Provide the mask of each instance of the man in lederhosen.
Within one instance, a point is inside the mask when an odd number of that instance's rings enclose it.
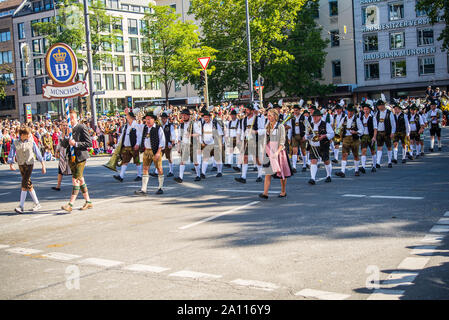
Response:
[[[312,185],[316,185],[316,175],[318,168],[317,164],[320,158],[324,162],[327,176],[325,182],[331,182],[331,178],[332,166],[329,157],[330,145],[330,141],[334,136],[334,132],[331,125],[322,120],[322,115],[319,110],[315,110],[312,114],[313,121],[310,123],[306,121],[306,139],[308,139],[310,146],[310,154],[311,164],[310,166],[311,178],[308,183]]]
[[[380,164],[382,159],[382,151],[384,144],[386,145],[388,154],[388,168],[392,168],[392,142],[394,135],[396,131],[396,127],[393,113],[389,110],[386,111],[385,102],[380,99],[376,103],[378,110],[375,116],[378,125],[377,144],[377,161],[376,168],[381,168]]]
[[[118,181],[123,182],[124,177],[127,167],[131,160],[133,160],[133,162],[136,166],[138,171],[138,176],[133,180],[137,181],[141,181],[141,174],[142,166],[140,162],[140,153],[139,153],[141,138],[141,129],[139,125],[135,119],[134,113],[126,108],[125,111],[127,122],[124,127],[117,142],[122,144],[120,156],[121,154],[122,163],[120,173],[121,174],[112,176]]]
[[[341,131],[343,142],[342,153],[341,170],[335,174],[343,179],[345,176],[345,172],[347,161],[348,155],[352,152],[354,158],[355,176],[360,176],[359,167],[359,156],[360,138],[363,133],[363,125],[360,119],[355,114],[356,110],[351,102],[346,109],[348,113],[343,120]]]
[[[306,141],[304,137],[305,135],[305,131],[304,120],[300,112],[300,105],[294,105],[293,110],[293,117],[289,120],[289,124],[291,128],[290,132],[291,132],[292,157],[292,170],[294,174],[298,171],[296,170],[297,162],[298,152],[301,147],[303,159],[303,172],[306,168],[306,161],[304,161],[305,157],[306,157],[305,152],[305,143]]]
[[[161,127],[164,133],[165,139],[165,145],[162,151],[162,155],[165,156],[169,163],[169,172],[166,177],[174,177],[173,170],[172,150],[175,143],[175,138],[176,138],[174,126],[171,122],[168,121],[168,115],[164,112],[161,116]],[[149,175],[156,177],[158,173],[156,168],[153,174]]]
[[[164,177],[162,165],[162,151],[166,144],[164,132],[161,126],[156,124],[157,116],[152,112],[148,112],[145,117],[145,123],[142,128],[142,132],[140,133],[141,139],[139,143],[143,152],[143,168],[142,185],[141,189],[134,192],[138,195],[147,195],[147,186],[149,179],[149,168],[153,162],[158,174],[158,180],[159,184],[157,194],[163,194],[163,189]]]
[[[377,129],[378,127],[376,118],[371,114],[373,110],[369,104],[362,103],[363,113],[360,118],[363,126],[363,133],[361,139],[361,165],[360,172],[366,173],[366,157],[367,149],[369,148],[371,153],[372,159],[372,167],[371,172],[376,172],[376,156],[377,158],[376,149]]]
[[[202,159],[201,178],[204,179],[206,178],[206,173],[208,165],[209,158],[213,156],[217,164],[217,173],[216,177],[222,177],[222,167],[223,167],[221,154],[222,150],[222,141],[223,133],[222,128],[216,119],[212,120],[209,112],[205,109],[203,116],[204,121],[201,126],[201,137]]]
[[[430,152],[434,152],[434,145],[435,135],[437,136],[438,144],[438,150],[441,151],[441,124],[443,117],[443,115],[441,109],[437,108],[437,101],[433,99],[430,102],[430,109],[427,113],[427,123],[429,124],[430,128],[430,135],[431,139],[430,144]]]
[[[235,109],[233,109],[230,114],[231,118],[225,127],[225,136],[226,164],[230,167],[233,165],[234,151],[237,146],[240,139],[238,135],[238,131],[239,121],[237,117],[237,113]],[[237,165],[238,165],[238,161],[236,161],[236,165],[233,168],[236,171],[240,171],[240,169]]]
[[[422,118],[418,112],[418,107],[414,103],[410,108],[409,120],[410,128],[410,143],[411,153],[412,159],[415,153],[415,158],[418,158],[420,154],[420,136],[424,130],[425,123]]]
[[[401,106],[397,102],[394,106],[394,117],[396,126],[396,130],[393,141],[394,147],[393,152],[394,150],[393,158],[394,156],[393,162],[397,165],[398,147],[399,141],[401,142],[402,150],[402,163],[406,163],[406,140],[410,134],[410,129],[409,125],[408,116],[402,112]]]
[[[334,158],[332,161],[333,163],[338,164],[339,154],[339,150],[342,138],[341,135],[340,129],[342,121],[345,116],[343,112],[343,106],[338,104],[337,104],[335,108],[335,114],[333,118],[332,127],[334,131],[335,135],[332,141],[333,147],[333,154]]]

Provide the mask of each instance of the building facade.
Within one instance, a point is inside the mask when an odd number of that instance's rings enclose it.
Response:
[[[0,98],[0,118],[11,118],[15,119],[19,117],[18,100],[16,81],[15,62],[16,57],[14,49],[14,35],[13,21],[12,17],[15,10],[20,4],[22,0],[7,0],[0,2],[0,79],[1,85],[4,91],[4,99]]]
[[[93,66],[93,76],[96,108],[98,114],[105,114],[109,111],[121,110],[127,106],[127,97],[132,97],[133,101],[149,100],[161,97],[161,92],[158,82],[153,79],[152,75],[143,72],[142,59],[144,55],[142,44],[145,37],[142,32],[144,25],[143,21],[145,13],[148,9],[148,0],[104,0],[107,14],[120,18],[118,23],[109,28],[122,29],[122,45],[116,45],[104,50],[108,52],[114,59],[110,61],[103,61],[99,64]],[[44,59],[49,46],[48,40],[33,29],[33,23],[50,21],[51,18],[58,14],[58,9],[54,7],[53,0],[25,0],[14,14],[13,22],[15,46],[19,114],[22,121],[27,107],[31,104],[32,116],[56,116],[62,114],[62,100],[48,100],[42,97],[42,85],[49,82],[44,65]],[[78,78],[83,81],[87,66],[79,62]],[[79,98],[69,100],[74,107],[78,107]]]
[[[439,87],[442,90],[446,90],[449,84],[448,55],[441,50],[441,42],[437,40],[445,26],[442,21],[432,26],[425,12],[421,12],[416,9],[416,0],[354,0],[355,34],[357,80],[358,86],[356,90],[358,101],[363,97],[378,98],[383,92],[387,99],[421,96],[428,85]]]

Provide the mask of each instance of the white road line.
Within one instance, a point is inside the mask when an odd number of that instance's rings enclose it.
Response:
[[[206,218],[194,223],[180,227],[177,229],[184,230],[193,227],[202,223],[210,221],[224,215],[226,215],[245,208],[256,204],[260,202],[261,201],[254,201],[252,202],[247,204],[243,206],[235,208],[219,214]]]
[[[390,199],[400,199],[417,200],[421,200],[425,198],[423,197],[417,197],[399,196],[390,196],[374,195],[375,196],[370,196],[370,198]]]
[[[419,242],[434,243],[441,243],[444,238],[444,236],[442,235],[432,234],[428,234]]]
[[[341,196],[346,197],[355,197],[359,198],[366,197],[366,195],[350,194],[345,194]]]
[[[4,193],[0,193],[0,196],[7,195],[11,193],[12,192],[8,192]]]
[[[449,225],[449,218],[441,218],[437,223],[437,224],[444,225]]]
[[[412,255],[422,255],[427,256],[432,255],[437,252],[436,251],[437,246],[432,246],[425,245],[421,246],[415,246],[411,252]]]
[[[0,249],[3,249],[11,247],[8,245],[4,245],[0,244]]]
[[[236,189],[232,190],[226,189],[219,189],[221,190],[217,190],[217,192],[229,192],[246,193],[262,193],[262,191],[244,190],[240,190]],[[279,191],[269,191],[270,194],[276,194],[280,193],[280,189]]]
[[[249,280],[237,279],[230,282],[230,283],[241,286],[244,286],[267,291],[272,291],[278,288],[279,288],[279,286],[275,284],[267,282],[260,281],[254,280]]]
[[[432,229],[428,232],[440,233],[444,233],[449,232],[449,225],[447,226],[440,225],[436,225],[432,227]]]
[[[444,215],[445,217],[449,217],[449,211],[446,211]]]
[[[81,258],[81,256],[77,255],[70,254],[57,252],[52,252],[47,254],[41,255],[47,258],[54,259],[54,260],[69,261],[75,259]]]
[[[403,296],[404,292],[403,290],[398,290],[380,289],[376,289],[368,298],[367,300],[398,300]]]
[[[36,254],[42,252],[42,250],[31,249],[23,248],[11,248],[6,250],[7,252],[19,254],[26,255]]]
[[[220,275],[209,274],[205,273],[195,272],[187,270],[183,270],[181,271],[169,274],[168,276],[171,277],[193,278],[194,279],[217,279],[223,277]]]
[[[51,215],[48,214],[42,214],[40,215],[32,216],[32,219],[38,219],[43,217],[47,217]]]
[[[390,274],[386,280],[382,281],[381,286],[385,289],[390,289],[399,286],[412,285],[414,280],[418,276],[418,272],[407,272],[395,271]]]
[[[430,259],[431,258],[411,257],[407,257],[401,262],[397,268],[399,270],[419,270],[423,269]]]
[[[160,273],[166,271],[171,269],[157,266],[144,265],[140,264],[134,264],[132,265],[126,266],[122,269],[133,271],[141,272]]]
[[[102,259],[94,258],[89,258],[87,259],[86,259],[79,261],[80,263],[85,264],[101,266],[106,267],[112,267],[117,266],[121,264],[123,264],[123,262],[111,260]]]
[[[304,289],[294,294],[297,296],[301,296],[309,298],[314,298],[322,300],[342,300],[346,299],[350,297],[350,295],[344,294],[325,291],[310,289]]]

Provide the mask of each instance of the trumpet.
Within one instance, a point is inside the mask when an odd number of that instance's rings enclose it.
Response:
[[[122,145],[120,141],[116,148],[109,161],[104,165],[103,166],[113,171],[117,172],[117,167],[120,167],[121,165],[122,160],[121,157],[121,151]]]
[[[313,129],[308,120],[305,120],[304,123],[306,127],[306,130],[309,132],[313,133],[313,135],[311,139],[313,142],[317,142],[319,141],[319,137],[313,130]]]

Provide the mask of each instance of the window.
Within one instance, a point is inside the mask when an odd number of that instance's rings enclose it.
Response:
[[[105,89],[108,90],[114,90],[114,81],[113,74],[104,74],[105,84]]]
[[[26,63],[25,61],[21,61],[20,64],[21,72],[21,76],[24,77],[28,77],[28,72],[26,67]]]
[[[123,56],[115,56],[116,67],[116,71],[124,72],[125,70],[125,57]]]
[[[398,3],[395,3],[389,4],[389,19],[390,21],[399,20],[404,18],[404,6],[402,2]]]
[[[127,4],[121,4],[121,9],[127,11],[129,11],[129,5]]]
[[[171,4],[170,7],[175,10],[173,11],[176,11],[176,4]]]
[[[9,96],[7,96],[3,99],[0,99],[0,110],[14,110],[15,108],[15,96],[13,95]]]
[[[335,60],[333,61],[332,62],[332,71],[333,77],[341,77],[341,61],[339,60]]]
[[[137,56],[131,56],[131,71],[135,71],[140,72],[140,64],[139,57]]]
[[[35,26],[33,26],[37,23],[39,23],[39,20],[32,20],[31,23],[31,31],[32,37],[36,37],[40,35],[37,31]]]
[[[5,74],[0,74],[0,81],[2,81],[7,84],[5,85],[10,85],[14,84],[14,74],[12,73],[3,73]]]
[[[39,39],[37,39],[32,41],[33,55],[40,55],[41,53],[41,48],[40,43],[41,43]]]
[[[113,71],[113,68],[112,57],[110,57],[106,56],[105,58],[104,56],[103,63],[103,70],[106,71]]]
[[[24,23],[19,23],[18,26],[18,37],[19,39],[23,39],[25,38],[25,34]]]
[[[44,67],[44,59],[35,59],[33,60],[34,66],[34,75],[36,75],[36,76],[45,74]]]
[[[42,87],[45,83],[46,85],[46,79],[45,77],[41,77],[39,78],[35,78],[35,88],[36,94],[42,94],[43,92]]]
[[[12,51],[3,51],[1,52],[0,53],[0,65],[5,64],[13,63],[12,62]]]
[[[153,85],[152,76],[150,75],[144,75],[144,86],[145,90],[151,90],[153,89]]]
[[[102,47],[104,51],[108,52],[112,51],[112,47],[111,42],[107,41],[103,41],[102,43]]]
[[[46,11],[54,9],[53,8],[53,0],[44,0],[43,3],[44,8]]]
[[[331,38],[331,47],[338,47],[340,44],[339,31],[337,30],[335,30],[330,32]]]
[[[113,24],[113,28],[114,30],[118,30],[123,31],[123,26],[122,19],[118,18],[117,20],[114,20]]]
[[[0,31],[0,42],[6,42],[11,40],[11,34],[9,30],[10,29],[5,29]]]
[[[118,74],[116,75],[117,79],[117,89],[120,90],[126,90],[126,75],[124,74]]]
[[[336,0],[329,0],[329,15],[330,17],[339,15],[338,14],[338,1]]]
[[[30,87],[29,83],[29,79],[23,79],[22,82],[22,95],[24,96],[28,96],[29,94],[30,88],[28,87]]]
[[[137,20],[135,19],[128,19],[128,32],[129,34],[138,35],[138,31]]]
[[[123,37],[117,36],[116,38],[115,47],[115,51],[118,52],[124,52],[123,39]]]
[[[391,63],[391,77],[394,78],[405,77],[406,75],[406,60],[404,59],[400,60],[392,60]]]
[[[378,51],[378,35],[376,34],[367,34],[363,36],[364,50],[364,52],[369,52]]]
[[[93,70],[98,71],[100,71],[101,70],[100,61],[96,60],[98,61],[93,61]]]
[[[43,11],[42,2],[40,1],[36,1],[32,3],[33,11],[34,12],[36,13],[37,12]]]
[[[425,28],[427,29],[419,29],[417,30],[418,36],[418,42],[417,40],[418,46],[422,46],[431,45],[434,43],[434,34],[433,29],[429,28]]]
[[[45,54],[48,50],[50,46],[49,45],[49,41],[48,39],[44,37],[43,39],[42,37],[42,42],[43,52],[45,52]]]
[[[129,38],[129,43],[130,47],[129,51],[132,53],[138,53],[139,51],[139,49],[138,38]]]
[[[108,0],[108,7],[112,9],[117,9],[119,8],[118,4],[118,0]]]
[[[419,75],[423,75],[434,74],[435,72],[435,61],[434,56],[431,56],[427,57],[420,57],[418,58],[419,70]]]
[[[395,33],[390,33],[390,49],[397,49],[404,48],[405,46],[405,33],[403,32],[393,32]]]
[[[99,74],[94,74],[94,76],[93,77],[95,90],[99,90],[98,91],[102,90],[101,77],[101,75]]]
[[[174,85],[175,92],[177,92],[181,91],[181,84],[180,82],[175,80],[175,87]]]
[[[142,35],[146,33],[147,32],[148,22],[145,20],[140,20],[140,34]]]
[[[136,12],[140,12],[141,11],[140,6],[131,6],[131,11]]]
[[[372,62],[374,63],[369,63],[365,64],[365,80],[372,80],[379,79],[379,63],[377,62]]]
[[[141,79],[140,75],[132,75],[132,86],[133,90],[140,90],[141,88]]]

